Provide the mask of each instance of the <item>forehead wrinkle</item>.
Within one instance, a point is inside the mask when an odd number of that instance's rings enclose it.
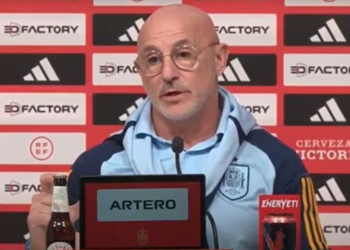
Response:
[[[171,44],[171,49],[175,49],[177,47],[185,45],[193,45],[193,43],[190,39],[186,38],[181,38],[177,40],[175,40],[175,42]],[[141,53],[150,51],[151,50],[155,50],[159,51],[160,49],[155,45],[151,43],[150,44],[146,44],[142,47],[141,47],[140,51]]]
[[[181,31],[170,32],[172,33],[170,34],[164,34],[167,33],[163,31],[153,34],[152,35],[152,36],[148,38],[144,37],[144,39],[139,43],[138,50],[139,53],[150,50],[150,49],[163,50],[161,49],[166,50],[173,49],[178,46],[186,44],[194,45],[195,44],[193,40],[185,33]]]

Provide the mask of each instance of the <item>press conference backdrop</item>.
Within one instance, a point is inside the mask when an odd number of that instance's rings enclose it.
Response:
[[[0,250],[22,249],[28,234],[26,219],[32,195],[40,190],[38,183],[40,174],[44,172],[66,172],[80,153],[98,143],[120,128],[129,115],[142,102],[145,95],[133,63],[136,53],[136,41],[139,30],[151,12],[163,4],[182,3],[180,0],[0,0]],[[350,0],[182,0],[208,12],[214,21],[219,38],[230,46],[230,54],[225,71],[219,78],[221,84],[234,93],[242,105],[254,115],[260,124],[296,150],[312,174],[323,229],[330,245],[337,249],[347,249],[350,243],[350,155]]]

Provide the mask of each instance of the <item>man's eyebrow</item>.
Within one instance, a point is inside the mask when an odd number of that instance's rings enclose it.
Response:
[[[177,47],[183,45],[191,44],[192,42],[188,39],[185,38],[185,39],[178,40],[178,41],[174,43],[173,47]],[[141,52],[147,52],[153,50],[159,51],[157,50],[159,50],[156,46],[152,45],[147,45],[143,48],[142,48]]]
[[[141,52],[147,52],[153,50],[158,50],[158,48],[156,46],[152,45],[147,45],[149,46],[145,46],[144,49],[143,47]]]
[[[178,41],[174,44],[174,47],[177,47],[183,45],[191,44],[192,42],[188,39],[184,38],[186,39],[182,39]]]

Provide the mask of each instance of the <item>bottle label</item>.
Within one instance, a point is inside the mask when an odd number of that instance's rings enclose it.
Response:
[[[48,246],[47,250],[74,250],[74,248],[70,245],[64,242],[55,242]]]
[[[59,212],[64,213],[69,212],[68,198],[67,193],[67,189],[68,188],[59,186],[61,187],[54,186],[56,187],[53,187],[52,210],[52,212]]]

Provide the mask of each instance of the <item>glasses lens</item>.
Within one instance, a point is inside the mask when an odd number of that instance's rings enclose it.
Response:
[[[176,49],[173,54],[173,59],[177,66],[184,69],[189,69],[196,63],[197,59],[197,54],[195,50],[193,48],[189,47],[180,47]]]
[[[149,53],[151,54],[144,55],[140,57],[140,62],[141,66],[146,72],[150,74],[154,74],[158,73],[162,66],[162,59],[160,55],[156,53]]]

